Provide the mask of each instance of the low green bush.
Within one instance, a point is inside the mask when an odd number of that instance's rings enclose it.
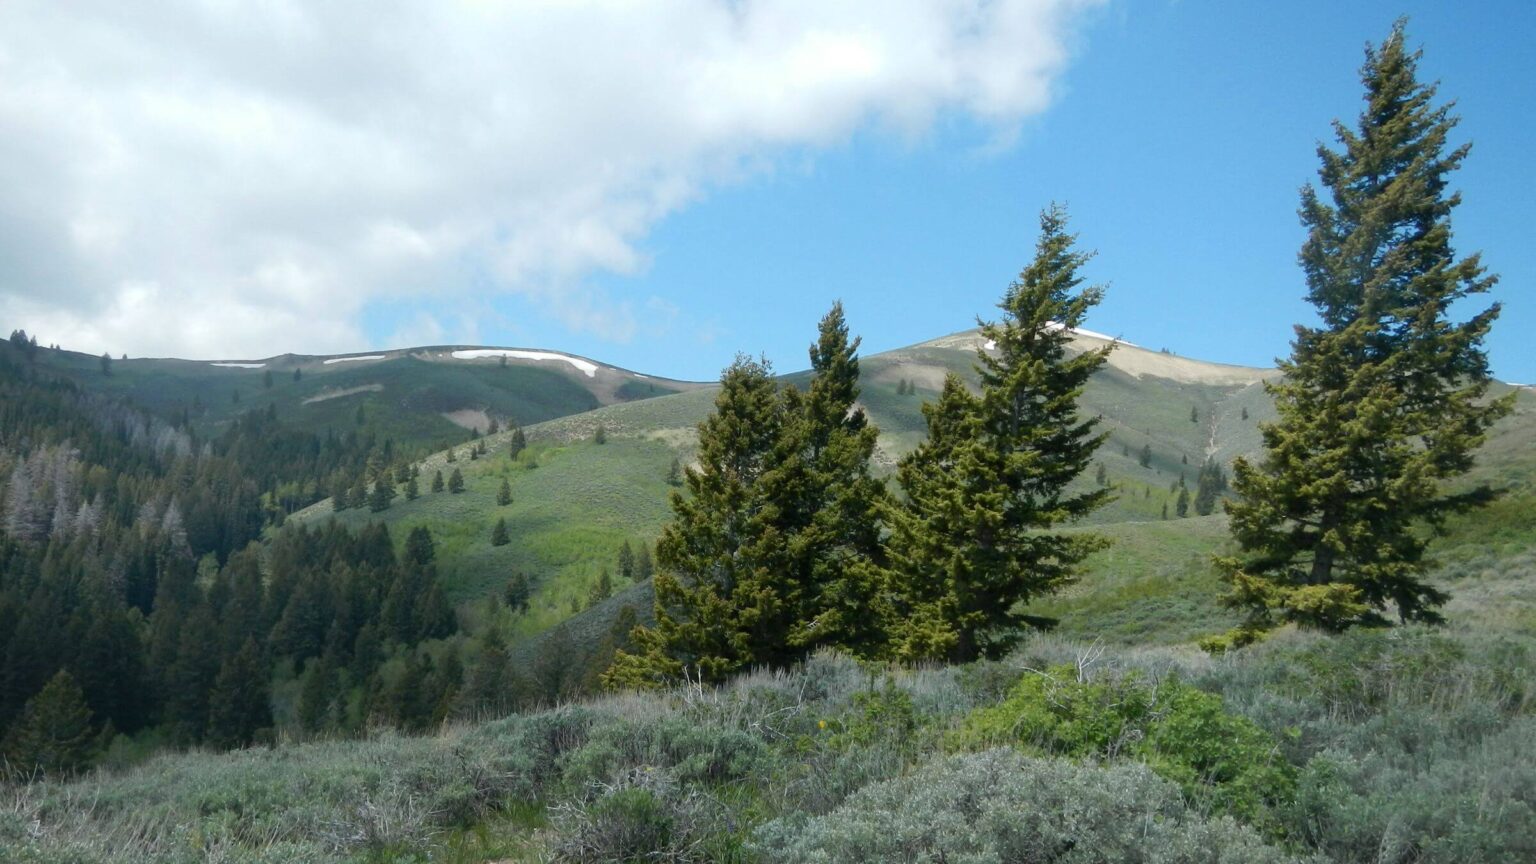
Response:
[[[851,796],[843,805],[825,816],[790,815],[762,826],[754,833],[753,849],[768,864],[834,864],[881,861],[983,864],[1106,864],[1128,862],[1158,864],[1277,864],[1296,860],[1228,817],[1209,819],[1185,806],[1178,788],[1138,765],[1084,766],[1060,760],[1029,759],[1007,748],[944,758],[906,776],[877,783]]]
[[[1271,830],[1276,827],[1271,808],[1289,800],[1294,790],[1294,771],[1280,755],[1275,738],[1248,719],[1225,710],[1221,699],[1168,676],[1155,684],[1137,672],[1080,680],[1075,668],[1061,665],[1041,674],[1026,674],[1000,704],[974,711],[954,739],[959,745],[973,747],[1012,743],[1043,754],[1101,759],[1130,758],[1144,761],[1158,774],[1174,782],[1198,803]]]

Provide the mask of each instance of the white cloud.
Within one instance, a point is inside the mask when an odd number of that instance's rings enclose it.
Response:
[[[1097,0],[658,0],[391,3],[210,0],[142,4],[18,1],[0,5],[0,320],[83,349],[214,357],[353,350],[365,343],[358,317],[367,304],[424,296],[481,304],[468,291],[518,293],[568,327],[620,341],[649,331],[643,312],[666,298],[615,299],[586,287],[584,278],[598,272],[633,274],[649,266],[642,242],[659,219],[785,154],[835,144],[869,123],[906,135],[922,135],[940,110],[966,111],[1005,140],[1023,119],[1047,106],[1078,13]]]

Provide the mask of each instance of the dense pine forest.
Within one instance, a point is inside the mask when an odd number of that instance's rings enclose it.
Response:
[[[415,531],[399,550],[383,526],[354,533],[336,528],[282,531],[264,548],[261,534],[338,477],[347,486],[353,472],[393,470],[390,441],[294,433],[268,412],[246,414],[215,440],[200,440],[179,426],[34,370],[35,343],[18,331],[0,355],[0,470],[7,478],[0,560],[0,715],[8,763],[17,771],[78,769],[112,748],[114,735],[144,736],[173,745],[241,746],[273,738],[270,685],[274,669],[308,670],[295,729],[359,729],[376,719],[419,729],[441,715],[460,682],[455,666],[429,671],[424,660],[406,659],[399,681],[386,682],[378,672],[389,658],[456,630],[454,615],[436,583],[432,538]],[[38,743],[59,717],[77,715],[83,705],[93,720],[66,753]]]

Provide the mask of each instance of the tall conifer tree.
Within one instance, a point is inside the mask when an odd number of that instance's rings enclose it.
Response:
[[[893,648],[896,656],[964,661],[1001,655],[1016,642],[1027,620],[1018,605],[1070,583],[1081,560],[1105,544],[1098,536],[1050,530],[1083,517],[1109,500],[1111,491],[1102,487],[1083,492],[1069,491],[1068,484],[1085,471],[1106,435],[1096,431],[1097,419],[1080,415],[1076,402],[1090,376],[1106,361],[1110,347],[1070,353],[1071,329],[1080,326],[1102,295],[1101,287],[1082,287],[1078,271],[1091,255],[1076,250],[1061,206],[1043,211],[1036,256],[1001,298],[1002,321],[982,326],[982,336],[996,348],[978,352],[981,393],[972,396],[956,376],[949,377],[937,404],[923,406],[930,439],[901,462],[898,475],[909,501],[893,513],[892,558],[903,606]]]
[[[6,758],[12,768],[24,775],[36,773],[52,777],[69,774],[89,767],[94,755],[95,735],[91,726],[91,714],[80,686],[68,672],[60,669],[40,692],[26,703],[18,719],[7,736],[4,749]]]
[[[784,537],[786,561],[783,579],[791,606],[789,643],[804,651],[820,646],[837,646],[865,656],[882,652],[888,615],[881,609],[884,577],[881,518],[887,502],[885,484],[870,475],[869,467],[879,433],[858,405],[860,365],[857,352],[861,339],[850,337],[842,305],[839,301],[819,323],[818,340],[809,349],[813,378],[804,395],[792,387],[785,390],[785,423],[773,469],[764,478],[765,490],[778,511],[776,528]]]
[[[1241,459],[1234,465],[1233,487],[1242,500],[1227,505],[1240,554],[1217,561],[1232,588],[1225,602],[1248,613],[1244,626],[1207,644],[1215,650],[1251,640],[1284,621],[1329,630],[1386,622],[1388,612],[1405,621],[1439,621],[1445,594],[1424,581],[1428,540],[1447,515],[1486,504],[1494,495],[1486,486],[1448,494],[1440,484],[1467,472],[1489,426],[1512,408],[1508,399],[1486,400],[1490,376],[1482,342],[1500,309],[1496,303],[1460,323],[1449,320],[1448,309],[1459,300],[1486,292],[1496,281],[1474,254],[1458,258],[1452,247],[1451,214],[1461,196],[1448,190],[1447,175],[1461,165],[1469,146],[1448,147],[1448,136],[1457,122],[1448,104],[1435,105],[1436,86],[1416,80],[1419,52],[1408,50],[1401,20],[1382,45],[1368,47],[1361,74],[1367,103],[1354,130],[1335,122],[1339,150],[1320,145],[1322,195],[1310,185],[1303,191],[1300,216],[1309,233],[1299,257],[1321,326],[1297,326],[1291,357],[1280,364],[1286,378],[1271,387],[1279,419],[1262,427],[1265,453],[1258,465]]]
[[[778,515],[761,486],[763,475],[772,469],[781,431],[783,402],[768,363],[740,355],[723,373],[713,413],[700,425],[698,467],[685,471],[686,494],[674,492],[671,499],[673,517],[656,544],[659,570],[654,579],[656,624],[634,630],[635,651],[619,651],[604,680],[609,686],[650,686],[681,675],[685,669],[713,681],[754,663],[786,660],[787,605],[779,576],[784,565],[783,550],[774,523]]]

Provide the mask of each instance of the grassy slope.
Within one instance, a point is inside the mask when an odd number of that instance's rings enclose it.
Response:
[[[700,389],[561,417],[530,427],[532,472],[508,465],[503,453],[508,433],[486,439],[494,451],[490,460],[457,463],[469,479],[469,493],[445,501],[429,494],[416,503],[398,502],[383,515],[354,510],[340,517],[352,522],[383,518],[400,540],[414,525],[427,524],[440,538],[444,571],[454,598],[465,602],[496,591],[514,568],[532,574],[538,586],[533,613],[517,624],[517,633],[532,636],[571,616],[601,568],[611,567],[619,543],[653,539],[668,516],[665,471],[672,457],[691,460],[697,424],[712,407],[714,388]],[[1110,438],[1098,455],[1119,497],[1089,521],[1114,540],[1114,546],[1087,562],[1088,577],[1059,596],[1036,601],[1030,612],[1060,619],[1063,634],[1135,642],[1178,643],[1221,630],[1234,620],[1214,599],[1220,588],[1207,562],[1226,537],[1223,516],[1162,521],[1163,505],[1171,515],[1181,473],[1192,487],[1198,465],[1209,453],[1222,462],[1259,449],[1258,423],[1274,418],[1273,406],[1257,381],[1264,370],[1236,370],[1122,348],[1115,364],[1096,376],[1082,399],[1086,410],[1102,415]],[[882,432],[881,451],[886,469],[924,434],[920,403],[934,395],[945,373],[971,376],[975,339],[969,333],[863,359],[863,403]],[[1501,423],[1485,449],[1477,477],[1501,485],[1536,479],[1536,396],[1523,390],[1516,415]],[[608,604],[574,620],[566,633],[582,643],[606,631],[618,607]],[[507,518],[513,543],[498,550],[489,546],[490,529],[501,515]],[[497,509],[494,494],[502,474],[511,478],[516,504]],[[1185,381],[1159,377],[1144,370],[1159,361],[1189,372]],[[442,453],[428,459],[421,483],[426,490],[433,471],[445,468]],[[331,506],[325,502],[298,516],[303,520],[331,518]],[[604,448],[589,443],[599,424],[609,436]],[[902,379],[916,383],[917,395],[896,395]],[[1137,457],[1150,444],[1154,458],[1144,469]],[[627,601],[645,608],[649,600],[642,590]],[[537,642],[524,645],[524,654],[540,650]],[[804,384],[803,372],[788,379]]]

